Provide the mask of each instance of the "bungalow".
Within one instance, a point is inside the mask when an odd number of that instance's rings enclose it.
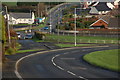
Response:
[[[108,29],[120,29],[120,22],[119,24],[120,18],[114,18],[116,17],[112,18],[109,20]]]
[[[97,2],[95,3],[90,5],[91,10],[88,12],[91,14],[105,14],[112,10],[114,7],[114,5],[110,3],[104,2]]]
[[[113,29],[120,29],[120,27],[118,23],[119,19],[119,18],[107,15],[100,17],[97,21],[90,25],[90,29],[91,28],[97,29],[95,28],[99,29],[97,28],[101,29],[100,28]]]
[[[89,26],[95,29],[106,28],[107,28],[108,24],[109,23],[105,21],[105,20],[101,18]]]
[[[34,23],[34,21],[35,17],[33,12],[31,13],[9,13],[8,16],[8,23],[11,24],[30,24]],[[6,16],[5,15],[5,17],[6,17]]]

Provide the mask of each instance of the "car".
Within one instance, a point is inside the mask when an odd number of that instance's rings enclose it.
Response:
[[[18,39],[21,39],[21,35],[20,32],[16,32]]]
[[[33,38],[32,34],[26,34],[24,37],[24,39],[32,39]]]
[[[45,27],[42,29],[47,30],[49,29],[49,27]]]

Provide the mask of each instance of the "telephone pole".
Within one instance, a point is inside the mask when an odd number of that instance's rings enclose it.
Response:
[[[11,44],[10,31],[8,20],[8,11],[7,6],[5,6],[6,12],[6,20],[8,33],[8,37],[9,45]]]

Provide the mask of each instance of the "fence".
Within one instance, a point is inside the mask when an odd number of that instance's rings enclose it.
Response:
[[[120,41],[118,40],[106,40],[92,39],[77,39],[77,43],[91,43],[104,44],[120,44]],[[66,37],[62,38],[56,38],[50,37],[46,37],[45,41],[58,42],[63,42],[74,43],[75,39],[74,41],[74,38],[70,39],[72,38],[64,38]]]
[[[76,32],[78,36],[95,36],[108,37],[119,37],[120,33],[120,29],[77,29],[77,32]],[[63,35],[70,35],[74,34],[74,31],[63,30],[59,30],[59,33]],[[57,33],[57,30],[56,31]]]

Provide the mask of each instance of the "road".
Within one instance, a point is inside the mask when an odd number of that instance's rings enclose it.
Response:
[[[54,32],[54,28],[55,30],[56,28],[57,23],[61,21],[62,19],[63,14],[63,10],[70,7],[74,5],[80,5],[80,3],[67,3],[65,4],[60,6],[51,12],[48,16],[48,20],[45,22],[50,23],[51,27],[51,28]]]
[[[90,53],[91,52],[103,50],[107,50],[114,49],[118,48],[118,46],[98,46],[94,47],[90,47],[76,48],[63,49],[48,51],[44,52],[40,52],[24,57],[21,59],[17,61],[16,65],[16,69],[17,75],[19,78],[23,78],[23,80],[27,78],[60,78],[79,78],[87,80],[87,79],[94,78],[102,78],[102,80],[106,79],[104,78],[118,78],[119,73],[111,71],[97,67],[94,66],[89,64],[82,59],[82,57],[86,54]]]

